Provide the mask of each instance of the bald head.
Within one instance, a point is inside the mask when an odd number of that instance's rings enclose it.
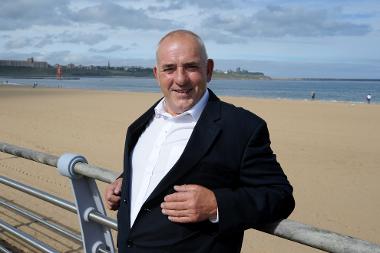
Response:
[[[182,30],[175,30],[168,33],[163,37],[160,40],[157,46],[156,53],[156,60],[158,63],[159,59],[159,51],[161,46],[165,41],[170,40],[176,40],[176,39],[180,40],[188,38],[188,39],[196,41],[199,47],[202,60],[207,61],[208,57],[206,49],[204,44],[201,38],[196,34],[188,30],[184,30],[180,29]]]
[[[213,60],[208,58],[203,42],[198,35],[186,30],[176,30],[165,35],[158,44],[156,54],[156,66],[152,69],[165,98],[166,111],[174,116],[182,113],[192,108],[201,98],[207,89],[207,84],[211,79],[213,71]]]

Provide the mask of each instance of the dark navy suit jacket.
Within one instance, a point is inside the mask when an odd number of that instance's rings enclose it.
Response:
[[[295,205],[292,193],[292,188],[270,147],[269,133],[265,121],[251,112],[220,101],[210,89],[209,100],[196,125],[184,151],[174,166],[158,185],[143,205],[132,227],[130,227],[131,152],[140,136],[154,115],[154,105],[128,128],[125,146],[123,181],[121,196],[122,200],[118,213],[118,242],[119,252],[138,253],[162,253],[166,252],[185,253],[231,253],[240,252],[245,229],[257,227],[266,223],[274,222],[287,217],[292,211]],[[196,184],[206,187],[214,192],[217,200],[219,215],[219,223],[214,224],[207,220],[199,223],[182,224],[169,221],[167,217],[161,213],[160,205],[166,195],[173,192],[173,185]]]

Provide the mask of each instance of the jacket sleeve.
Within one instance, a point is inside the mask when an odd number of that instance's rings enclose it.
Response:
[[[239,183],[238,187],[233,189],[229,188],[215,189],[214,192],[217,200],[219,216],[219,233],[244,230],[250,228],[254,228],[264,224],[274,222],[288,217],[293,210],[295,205],[294,199],[292,195],[292,187],[288,181],[286,176],[271,149],[268,128],[263,120],[254,131],[246,145],[240,166],[239,175]]]

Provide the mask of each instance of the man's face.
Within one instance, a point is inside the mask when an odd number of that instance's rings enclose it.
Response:
[[[166,99],[166,111],[172,115],[178,115],[189,109],[198,102],[204,93],[207,86],[207,82],[211,80],[213,65],[213,60],[207,60],[205,55],[202,55],[201,47],[196,39],[188,35],[177,35],[165,39],[160,45],[157,52],[157,64],[154,68],[154,74]]]

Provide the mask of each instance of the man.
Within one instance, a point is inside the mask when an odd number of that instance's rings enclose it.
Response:
[[[118,242],[119,252],[154,253],[169,252],[240,253],[244,230],[286,218],[294,209],[294,200],[292,196],[292,188],[271,150],[268,130],[265,121],[252,113],[219,100],[212,91],[207,89],[207,83],[211,80],[213,69],[213,61],[208,59],[205,47],[201,39],[194,33],[184,30],[178,30],[169,33],[160,40],[156,54],[157,63],[153,70],[164,97],[128,127],[125,146],[124,171],[121,177],[107,187],[105,196],[108,207],[113,210],[118,209]]]

